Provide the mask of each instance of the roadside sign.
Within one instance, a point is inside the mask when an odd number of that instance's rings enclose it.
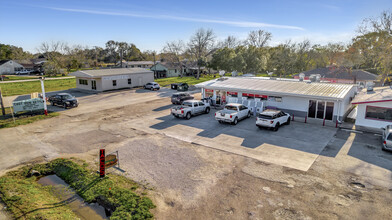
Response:
[[[14,113],[26,111],[31,111],[44,110],[44,100],[39,98],[33,98],[35,99],[30,99],[18,101],[14,101],[13,104]]]
[[[100,170],[100,176],[101,178],[105,177],[105,149],[100,149],[100,167],[99,172]]]
[[[107,155],[105,158],[105,168],[109,168],[116,165],[118,161],[117,156],[113,154],[109,154],[111,155]]]

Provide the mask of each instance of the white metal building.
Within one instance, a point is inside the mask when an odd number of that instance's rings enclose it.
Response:
[[[373,128],[379,129],[388,125],[392,124],[392,89],[389,87],[376,87],[371,91],[367,91],[367,89],[363,89],[355,98],[352,103],[357,105],[357,112],[355,125],[364,127]]]
[[[97,91],[103,91],[119,89],[125,88],[129,88],[142,86],[149,82],[154,82],[154,74],[153,72],[143,68],[117,68],[115,69],[108,69],[88,70],[78,71],[68,74],[76,77],[76,84],[78,89],[90,90]]]
[[[344,84],[313,83],[288,80],[274,80],[262,79],[255,77],[248,78],[234,77],[221,78],[197,84],[196,87],[202,88],[202,98],[211,97],[214,102],[219,103],[224,103],[235,102],[244,104],[251,108],[254,112],[259,112],[266,108],[273,108],[280,109],[298,117],[303,117],[309,119],[320,119],[335,122],[337,118],[341,120],[350,107],[350,102],[355,95],[356,87],[352,85]]]

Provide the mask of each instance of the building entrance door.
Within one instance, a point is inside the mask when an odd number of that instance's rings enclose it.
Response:
[[[322,119],[331,120],[333,119],[334,103],[335,102],[331,102],[316,100],[309,100],[308,113],[308,118],[313,118]]]
[[[96,81],[94,80],[91,81],[91,86],[93,90],[96,90]]]

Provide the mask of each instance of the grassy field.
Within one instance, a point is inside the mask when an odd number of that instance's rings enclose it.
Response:
[[[9,96],[18,95],[29,94],[34,92],[38,92],[41,93],[41,85],[40,81],[30,81],[28,82],[22,82],[8,83],[0,84],[0,87],[2,91],[3,96]],[[45,91],[48,92],[52,91],[65,90],[76,87],[76,79],[72,78],[73,79],[69,79],[49,80],[45,81]]]
[[[26,177],[31,169],[39,171],[42,176],[55,174],[61,178],[83,198],[87,203],[94,202],[99,199],[104,203],[106,208],[114,209],[110,219],[150,219],[154,217],[149,210],[156,207],[149,198],[144,196],[147,192],[140,188],[138,184],[122,176],[112,174],[108,174],[105,178],[100,178],[99,174],[88,168],[88,164],[83,161],[74,158],[68,159],[63,159],[59,158],[48,163],[31,166],[25,166],[16,171],[12,171],[0,178],[0,195],[2,199],[15,219],[76,219],[64,202],[58,201],[50,191],[50,186],[44,187],[36,182],[38,177]]]
[[[186,83],[190,85],[194,85],[200,83],[210,80],[214,79],[219,78],[219,76],[216,76],[216,78],[212,75],[213,76],[208,76],[202,76],[198,79],[192,76],[188,77],[181,77],[183,78],[177,77],[173,77],[157,79],[154,81],[158,83],[162,86],[166,86],[169,85],[173,83]]]
[[[42,115],[44,114],[36,115],[20,115],[15,117],[15,122],[10,113],[10,108],[6,108],[6,116],[0,116],[0,129],[2,128],[6,128],[15,127],[21,125],[29,124],[34,122],[37,121],[41,120],[58,116],[60,114],[57,112],[52,112],[48,113],[48,116]]]

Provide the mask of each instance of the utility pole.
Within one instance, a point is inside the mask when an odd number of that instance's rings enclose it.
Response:
[[[44,102],[44,112],[46,116],[48,115],[47,108],[46,98],[44,84],[45,77],[40,77],[42,92],[42,94]]]
[[[123,58],[123,50],[121,47],[120,52],[120,57],[121,59],[120,64],[120,68],[124,67],[123,66],[122,64]]]
[[[155,51],[153,52],[154,62],[154,78],[157,78],[156,71],[156,64]]]
[[[4,103],[2,95],[1,88],[0,89],[0,102],[2,111],[2,115],[5,116],[5,112]]]

